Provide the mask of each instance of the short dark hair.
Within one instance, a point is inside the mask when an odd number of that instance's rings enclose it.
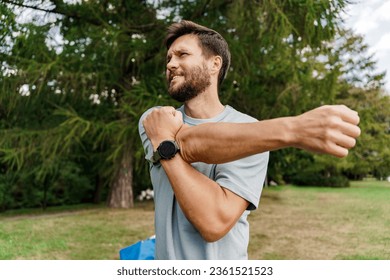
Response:
[[[198,37],[203,54],[207,57],[209,57],[212,55],[217,55],[221,56],[222,60],[222,66],[219,73],[218,80],[218,85],[220,86],[225,78],[230,65],[231,56],[228,45],[225,39],[216,31],[193,22],[191,21],[183,20],[169,26],[165,42],[167,49],[169,49],[173,42],[178,38],[184,35],[190,34],[194,34]]]

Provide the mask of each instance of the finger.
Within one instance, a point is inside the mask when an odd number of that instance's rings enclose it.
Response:
[[[334,156],[341,158],[346,157],[348,154],[348,149],[342,146],[340,146],[335,143],[331,143],[328,148],[327,154],[328,153]]]
[[[359,124],[360,120],[360,118],[357,111],[355,111],[351,109],[344,105],[339,105],[338,107],[340,114],[341,119],[345,121],[355,125]]]
[[[341,136],[337,138],[336,144],[341,147],[349,149],[354,147],[356,144],[356,139],[352,137],[350,137],[346,135],[341,135]]]
[[[343,122],[341,125],[340,129],[342,133],[346,135],[351,137],[356,138],[361,135],[361,129],[356,125],[354,125],[348,122]]]
[[[360,134],[360,129],[359,127],[346,122],[342,122],[338,130],[331,132],[333,133],[328,133],[328,137],[329,137],[328,141],[333,144],[334,143],[339,146],[349,149],[355,146],[356,144],[356,139]]]

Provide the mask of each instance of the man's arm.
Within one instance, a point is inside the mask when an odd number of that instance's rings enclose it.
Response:
[[[184,160],[190,162],[223,163],[266,151],[270,151],[288,147],[300,148],[311,152],[328,154],[339,157],[347,156],[348,150],[355,146],[357,138],[360,134],[358,113],[343,105],[333,105],[331,106],[323,106],[307,112],[299,116],[278,118],[251,123],[209,123],[191,127],[184,125],[176,126],[172,132],[180,147],[180,152]],[[174,113],[173,107],[168,107],[166,119],[163,123],[162,118],[156,119],[155,126],[161,128],[165,128],[168,122],[175,121],[179,124],[182,117],[179,112]],[[149,117],[153,119],[157,117],[153,112]]]
[[[190,127],[183,124],[182,115],[172,107],[163,107],[154,110],[145,117],[142,123],[155,151],[159,143],[165,140],[177,140],[182,151],[172,159],[160,162],[164,169],[169,179],[176,197],[186,217],[199,231],[206,241],[214,241],[224,236],[236,222],[249,203],[239,196],[222,187],[193,168],[189,163],[194,162],[221,163],[230,161],[254,154],[286,147],[295,147],[317,152],[327,153],[338,156],[344,156],[348,153],[348,149],[355,145],[355,138],[360,134],[360,130],[357,126],[359,119],[357,113],[344,106],[324,106],[296,117],[282,118],[246,124],[220,123],[211,123]]]
[[[214,242],[225,236],[236,223],[244,211],[248,208],[249,202],[201,173],[181,158],[180,153],[172,159],[160,161],[168,177],[177,200],[182,210],[186,217],[207,242]]]
[[[220,185],[198,171],[182,158],[179,153],[175,157],[169,160],[161,160],[161,165],[167,175],[179,205],[186,217],[206,241],[213,242],[221,238],[234,226],[241,215],[247,208],[250,203],[243,198]],[[153,111],[143,119],[143,127],[155,151],[162,140],[175,140],[175,133],[183,124],[180,112],[176,112],[172,107],[163,107]]]

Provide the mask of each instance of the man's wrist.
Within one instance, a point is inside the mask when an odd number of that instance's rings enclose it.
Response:
[[[153,150],[156,151],[160,144],[164,141],[175,141],[175,138],[171,136],[166,136],[168,137],[160,137],[156,139],[151,140],[152,146],[153,146]]]
[[[282,148],[288,147],[292,147],[296,146],[298,139],[297,141],[299,134],[299,126],[297,117],[283,117],[278,119],[280,122],[280,126],[281,126],[277,131],[277,133],[281,132],[279,138]]]

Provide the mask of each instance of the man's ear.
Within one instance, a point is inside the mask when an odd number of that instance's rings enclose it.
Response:
[[[213,58],[211,71],[213,72],[211,73],[219,73],[220,70],[222,66],[222,57],[220,56],[214,56]]]

